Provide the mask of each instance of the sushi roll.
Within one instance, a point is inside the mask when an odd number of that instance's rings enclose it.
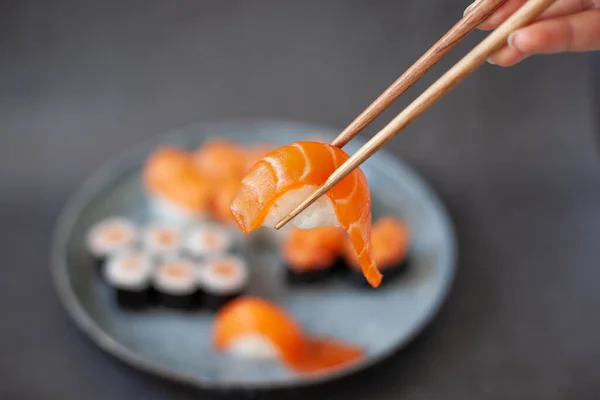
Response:
[[[204,218],[208,212],[211,198],[211,186],[208,179],[197,170],[190,154],[181,149],[170,147],[163,147],[155,151],[149,158],[146,163],[143,176],[145,188],[150,197],[152,210],[157,217],[180,223]]]
[[[213,330],[213,343],[217,350],[230,354],[236,357],[261,362],[280,362],[293,371],[299,373],[315,373],[349,364],[355,362],[361,358],[364,352],[360,347],[327,338],[314,338],[304,333],[301,326],[280,307],[266,300],[255,297],[248,296],[238,298],[227,305],[216,314]]]
[[[136,242],[138,238],[138,229],[130,220],[120,217],[113,217],[101,221],[92,227],[87,235],[86,242],[88,251],[96,261],[98,265],[103,265],[107,258],[120,252],[127,248],[132,247]]]
[[[312,283],[324,280],[332,276],[337,270],[337,266],[346,240],[344,231],[339,228],[333,227],[318,227],[320,228],[306,229],[293,228],[289,233],[282,247],[282,256],[286,271],[287,281],[291,284],[299,284]]]
[[[150,257],[144,252],[134,250],[132,251],[124,251],[112,256],[107,262],[104,269],[104,276],[109,285],[114,289],[117,303],[124,308],[129,309],[139,309],[144,308],[150,305],[152,300],[152,291],[151,282],[153,265]]]
[[[410,240],[410,234],[407,226],[397,219],[392,217],[384,217],[374,224],[371,237],[372,250],[377,264],[387,281],[388,282],[402,275],[407,271],[408,265],[408,255]],[[350,268],[356,281],[360,284],[364,283],[356,255],[356,253],[351,245],[348,242],[345,251],[345,261]]]
[[[325,143],[307,142],[297,142],[279,148],[271,152],[256,163],[244,177],[240,188],[232,200],[231,209],[237,224],[244,233],[252,232],[261,226],[273,227],[303,201],[317,190],[337,168],[350,158],[342,149]],[[305,210],[293,219],[290,224],[306,229],[322,226],[341,227],[347,232],[353,247],[359,256],[359,262],[365,278],[372,287],[378,287],[383,277],[377,267],[370,249],[371,223],[371,201],[370,190],[365,176],[360,168],[356,168],[347,176]]]
[[[157,297],[158,303],[168,308],[184,310],[192,310],[200,307],[200,295],[198,283],[198,267],[194,264],[182,258],[174,258],[160,262],[154,272],[153,281],[153,286]]]
[[[200,285],[202,289],[204,300],[203,305],[212,311],[216,311],[235,298],[240,296],[247,289],[249,276],[247,264],[244,260],[236,256],[228,255],[229,256],[218,257],[210,260],[205,263],[199,273]]]
[[[143,247],[156,258],[166,258],[175,256],[179,253],[183,246],[183,239],[182,230],[177,226],[173,224],[160,222],[155,222],[150,224],[144,229],[142,238],[143,242]]]
[[[235,240],[234,234],[223,225],[211,223],[206,223],[191,228],[187,231],[184,246],[186,254],[195,259],[200,260],[224,254],[229,252],[234,248]]]

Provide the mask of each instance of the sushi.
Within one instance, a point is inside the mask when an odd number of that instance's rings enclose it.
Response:
[[[253,360],[272,361],[282,360],[288,362],[292,362],[303,357],[305,339],[300,325],[283,310],[268,301],[255,297],[240,297],[227,305],[218,312],[215,320],[213,332],[213,343],[218,350],[227,352],[232,355]]]
[[[189,261],[181,258],[174,258],[160,262],[154,272],[153,279],[153,286],[156,293],[158,302],[162,305],[168,308],[186,310],[192,310],[199,307],[201,299],[198,282],[198,267]]]
[[[148,159],[144,171],[144,185],[151,198],[153,211],[158,217],[179,222],[184,222],[191,219],[200,219],[206,217],[211,198],[211,187],[207,179],[198,172],[190,155],[183,150],[172,147],[163,147],[155,151]]]
[[[251,232],[261,226],[273,226],[320,186],[349,156],[339,148],[327,144],[314,142],[298,142],[274,150],[254,165],[242,180],[241,186],[232,201],[231,208],[234,218],[243,233]],[[364,172],[357,168],[328,192],[289,223],[302,228],[307,229],[319,226],[340,226],[346,231],[357,253],[362,272],[371,286],[378,287],[381,282],[382,276],[377,267],[371,252],[370,242],[371,228],[371,201],[370,192]]]
[[[225,254],[233,249],[235,242],[233,233],[228,230],[225,226],[213,223],[205,223],[191,228],[187,231],[184,246],[186,254],[195,259],[200,260],[215,256]]]
[[[371,238],[372,249],[377,264],[379,268],[388,282],[406,272],[408,265],[408,255],[410,240],[410,233],[407,226],[397,219],[392,217],[384,217],[377,221],[373,226]],[[351,270],[355,272],[356,281],[360,283],[364,283],[364,279],[360,279],[360,269],[355,251],[348,241],[345,247],[345,261]]]
[[[160,222],[154,222],[147,225],[142,234],[143,247],[154,256],[160,258],[170,257],[179,253],[183,245],[182,231],[175,224]]]
[[[363,350],[356,346],[325,338],[314,338],[304,333],[302,327],[280,307],[266,300],[257,297],[245,296],[232,301],[219,311],[215,319],[213,330],[213,343],[217,350],[242,358],[259,362],[281,362],[296,373],[316,373],[329,369],[343,366],[356,361],[362,357]]]
[[[230,207],[231,202],[240,185],[240,178],[230,178],[220,182],[213,195],[210,208],[212,217],[223,224],[235,225],[235,221],[231,212]]]
[[[267,155],[270,151],[274,150],[272,146],[265,144],[261,144],[251,147],[245,149],[245,161],[244,174],[248,172],[254,165],[257,162],[263,157]]]
[[[199,278],[204,298],[203,303],[205,307],[213,311],[217,311],[229,302],[238,297],[245,291],[248,285],[249,274],[246,262],[241,258],[230,255],[212,258],[205,263],[199,273]]]
[[[152,301],[152,290],[151,283],[153,264],[151,259],[146,253],[135,250],[126,250],[112,256],[108,259],[103,271],[105,279],[108,283],[115,291],[117,303],[124,308],[129,309],[139,309],[144,308],[150,305]]]
[[[196,168],[201,174],[211,180],[216,182],[227,179],[234,178],[240,179],[244,173],[246,161],[244,154],[243,149],[234,142],[226,139],[212,139],[204,144],[191,155]]]
[[[94,225],[87,234],[86,243],[88,251],[96,261],[98,265],[103,265],[107,258],[122,251],[134,245],[138,239],[138,230],[134,223],[127,219],[122,217],[112,217],[103,220]]]
[[[345,244],[346,240],[343,230],[336,227],[318,227],[320,228],[306,229],[293,228],[286,238],[282,247],[282,256],[284,264],[286,268],[286,276],[289,283],[294,284],[311,283],[323,280],[333,275],[337,270],[336,266],[339,264],[339,259]]]

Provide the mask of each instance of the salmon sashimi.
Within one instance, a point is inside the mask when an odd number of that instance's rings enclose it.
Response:
[[[303,333],[301,326],[279,306],[258,297],[244,296],[230,302],[217,313],[213,329],[213,344],[217,349],[240,357],[257,360],[279,360],[291,369],[299,373],[314,373],[333,368],[342,366],[355,361],[363,355],[363,349],[353,345],[326,338],[314,338]]]
[[[315,142],[297,142],[274,150],[257,162],[248,172],[242,180],[240,189],[233,198],[231,205],[232,214],[243,233],[251,232],[261,226],[273,226],[320,186],[340,166],[350,157],[344,151],[328,144]],[[371,232],[371,196],[365,175],[358,167],[290,223],[296,226],[306,229],[322,226],[340,226],[347,232],[355,250],[364,276],[372,287],[378,287],[382,279],[371,252],[370,240]]]
[[[158,199],[172,203],[192,214],[203,214],[208,207],[211,195],[210,186],[207,181],[197,170],[189,154],[183,150],[172,147],[163,147],[155,151],[148,159],[144,170],[143,177],[144,184],[148,192]]]

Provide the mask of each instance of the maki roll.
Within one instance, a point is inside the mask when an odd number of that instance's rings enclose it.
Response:
[[[244,260],[235,256],[230,255],[222,257],[214,258],[207,262],[200,271],[199,275],[200,279],[200,284],[203,290],[204,298],[203,304],[212,311],[217,311],[228,302],[241,295],[247,287],[249,276],[247,264]]]
[[[150,257],[145,253],[138,251],[124,251],[120,253],[112,256],[107,262],[104,269],[104,277],[108,283],[115,291],[117,303],[124,308],[129,309],[140,309],[150,305],[152,298],[151,282],[153,265]]]
[[[318,282],[331,276],[336,270],[337,265],[345,243],[345,236],[344,231],[339,228],[333,227],[317,227],[319,228],[306,229],[293,228],[288,234],[284,242],[282,249],[282,256],[286,271],[287,281],[292,284],[301,284]]]
[[[410,234],[407,226],[396,218],[390,217],[383,217],[373,225],[371,238],[372,252],[378,266],[385,278],[386,283],[406,272],[408,265],[408,253],[410,241]],[[348,242],[345,251],[345,261],[352,271],[352,275],[358,283],[363,284],[362,273],[357,258],[356,253],[352,247]]]
[[[234,240],[233,233],[224,226],[216,224],[208,223],[193,227],[187,232],[184,247],[186,253],[191,257],[198,259],[203,259],[227,253],[234,247]]]
[[[182,249],[183,243],[183,238],[182,231],[174,225],[165,223],[150,223],[145,229],[143,233],[143,247],[154,256],[158,258],[162,258],[175,256]]]
[[[154,272],[153,281],[153,285],[157,295],[157,299],[160,304],[168,308],[187,310],[191,310],[197,308],[200,304],[200,298],[197,275],[198,273],[197,267],[192,263],[184,259],[178,258],[174,258],[160,262]]]
[[[202,218],[207,214],[211,196],[211,186],[207,178],[198,171],[190,154],[181,149],[173,147],[164,147],[156,150],[147,160],[144,171],[144,186],[150,197],[153,212],[160,218],[178,222],[185,222]]]
[[[88,252],[92,255],[99,265],[103,265],[107,258],[120,252],[134,245],[138,238],[138,231],[136,227],[130,220],[120,217],[113,217],[101,221],[92,227],[88,233],[86,240]]]

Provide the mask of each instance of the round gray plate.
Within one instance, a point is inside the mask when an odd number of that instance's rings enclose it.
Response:
[[[392,213],[408,222],[413,232],[411,270],[406,276],[376,290],[361,289],[344,280],[302,288],[287,287],[282,279],[276,251],[252,251],[248,254],[252,273],[250,292],[274,301],[286,308],[309,333],[329,336],[364,346],[367,353],[361,362],[338,370],[308,375],[297,375],[277,364],[244,362],[218,353],[212,349],[210,338],[212,319],[208,313],[187,314],[160,310],[138,313],[121,311],[113,302],[110,292],[97,275],[85,251],[83,239],[90,226],[102,218],[114,215],[126,215],[140,222],[146,218],[147,206],[140,180],[140,173],[145,157],[159,144],[171,144],[193,148],[209,137],[225,137],[247,143],[268,142],[277,145],[318,138],[328,142],[336,132],[325,127],[281,121],[264,120],[201,124],[184,128],[142,144],[108,164],[87,181],[70,201],[61,216],[54,240],[53,269],[56,286],[65,306],[78,325],[103,349],[136,367],[180,382],[214,389],[257,389],[311,384],[346,375],[372,365],[396,351],[422,330],[435,314],[447,295],[454,274],[455,238],[450,221],[441,203],[427,185],[406,166],[382,150],[363,165],[373,196],[373,218]],[[352,154],[363,142],[355,139],[345,150]]]

